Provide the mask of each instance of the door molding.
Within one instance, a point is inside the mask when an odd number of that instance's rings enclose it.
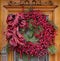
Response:
[[[49,19],[52,20],[53,20],[54,23],[54,17],[55,13],[54,15],[55,9],[58,7],[55,5],[51,6],[32,6],[33,9],[36,10],[41,10],[39,11],[45,14],[45,15],[49,15]],[[7,15],[10,14],[15,14],[21,12],[22,12],[22,6],[12,6],[4,5],[4,6],[7,11]],[[13,58],[14,54],[13,56],[13,51],[10,51],[9,55],[8,56],[8,60],[11,61],[9,60],[13,61],[14,59]],[[49,54],[49,61],[55,61],[55,56],[57,55],[53,55]],[[30,8],[31,6],[24,6],[25,11],[26,10]]]

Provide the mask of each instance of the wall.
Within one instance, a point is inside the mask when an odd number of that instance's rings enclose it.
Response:
[[[0,49],[1,51],[2,47],[4,47],[6,44],[5,40],[4,31],[6,31],[6,21],[3,20],[6,20],[7,15],[6,17],[7,12],[5,8],[2,6],[5,5],[8,0],[0,0],[1,4],[0,2],[1,6],[0,11],[1,9],[0,14],[1,14],[0,17],[1,17],[0,20],[1,18],[0,23]],[[54,13],[55,15],[55,20],[54,21],[55,23],[58,27],[56,39],[55,39],[57,50],[55,57],[55,61],[60,61],[60,48],[59,50],[60,46],[60,0],[51,0],[55,3],[53,4],[57,4],[58,5],[58,9],[57,7]],[[3,42],[2,43],[2,41],[3,41]]]

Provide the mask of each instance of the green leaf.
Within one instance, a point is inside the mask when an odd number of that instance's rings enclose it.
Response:
[[[43,27],[39,26],[38,25],[38,30],[43,31]]]
[[[40,28],[42,27],[38,26],[38,30],[42,29]]]
[[[10,47],[9,42],[6,46],[6,50],[8,54],[9,53]]]
[[[26,34],[24,34],[24,36],[27,42],[28,41],[29,41],[28,35]]]
[[[24,32],[24,29],[22,29],[22,32]]]
[[[30,37],[26,34],[24,34],[24,38],[25,36],[26,41],[37,42],[38,39],[36,38],[34,37],[36,36]]]
[[[32,29],[32,24],[30,22],[29,27],[30,28]]]
[[[55,29],[59,29],[58,28],[55,24],[54,27]]]
[[[55,54],[56,53],[56,49],[54,45],[53,45],[49,47],[48,50],[51,54]]]
[[[58,28],[52,20],[48,20],[49,23],[53,25],[55,29],[59,29]]]
[[[53,24],[55,23],[51,20],[49,20],[47,21],[51,24]]]
[[[28,56],[25,54],[23,54],[23,61],[28,61]]]
[[[21,34],[22,33],[26,30],[24,29],[21,29],[19,30]]]
[[[33,36],[29,41],[33,42],[37,42],[38,39]]]

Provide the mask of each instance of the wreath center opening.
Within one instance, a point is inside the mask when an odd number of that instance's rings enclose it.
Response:
[[[26,20],[22,20],[21,23],[20,27],[21,27],[19,30],[19,31],[24,37],[26,41],[29,41],[34,43],[40,40],[39,39],[37,36],[39,36],[40,32],[44,31],[43,30],[43,28],[39,25],[35,25],[37,24],[37,20],[36,19],[36,24],[32,23],[34,22],[34,19],[30,19]],[[28,26],[27,27],[27,25],[28,25]]]

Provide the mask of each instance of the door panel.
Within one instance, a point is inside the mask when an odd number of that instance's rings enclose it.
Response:
[[[30,58],[30,61],[49,61],[49,55],[46,55],[42,57],[37,57],[39,58],[36,57]],[[17,52],[14,51],[14,61],[23,61],[25,60],[21,59],[20,58],[17,53]]]

